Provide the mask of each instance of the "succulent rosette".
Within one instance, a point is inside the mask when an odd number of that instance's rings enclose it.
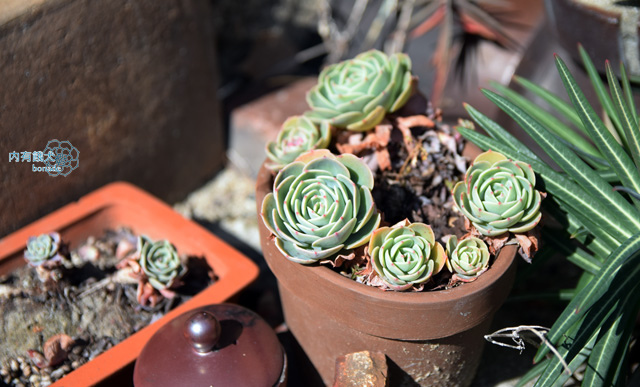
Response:
[[[444,249],[435,239],[434,234],[430,226],[422,223],[411,223],[407,219],[391,227],[381,227],[373,233],[368,248],[373,269],[392,290],[406,290],[417,284],[425,283],[434,275],[440,272],[444,266],[447,259]]]
[[[464,282],[472,282],[488,269],[490,254],[487,245],[481,239],[473,237],[469,237],[459,241],[455,236],[451,236],[447,242],[447,253],[448,257],[447,264],[447,268],[460,280]]]
[[[289,260],[304,264],[309,264],[325,259],[331,259],[343,249],[352,249],[363,245],[368,242],[372,232],[379,226],[380,218],[371,194],[374,181],[372,173],[362,160],[351,154],[336,156],[326,149],[308,151],[281,170],[275,177],[273,192],[266,195],[262,203],[261,215],[265,225],[275,236],[276,246]]]
[[[278,134],[276,141],[267,143],[266,150],[267,157],[271,160],[265,165],[272,170],[280,170],[286,165],[292,162],[301,154],[314,149],[326,148],[329,144],[331,138],[330,125],[325,121],[317,125],[307,118],[303,116],[294,116],[289,118],[285,121]]]
[[[139,255],[138,262],[146,278],[153,288],[160,290],[168,289],[175,285],[186,272],[186,268],[179,256],[174,246],[168,240],[153,241],[146,237],[140,236],[138,240],[138,247]]]
[[[412,93],[411,61],[407,55],[399,53],[389,56],[375,49],[361,54],[352,59],[328,66],[319,75],[318,84],[307,93],[307,101],[312,110],[304,114],[312,120],[317,123],[327,120],[334,126],[354,131],[366,131],[379,124],[387,113],[396,111],[407,102]]]
[[[60,254],[61,242],[61,237],[59,233],[55,232],[44,234],[42,234],[36,237],[33,236],[28,238],[27,248],[24,252],[24,257],[31,266],[49,269],[56,267],[62,262],[62,255]]]
[[[496,236],[509,231],[515,233],[522,233],[530,230],[538,224],[541,218],[540,208],[542,196],[534,187],[536,181],[534,172],[530,166],[522,162],[509,160],[502,154],[490,150],[479,155],[466,172],[464,181],[458,182],[452,192],[456,205],[482,235],[489,236]]]

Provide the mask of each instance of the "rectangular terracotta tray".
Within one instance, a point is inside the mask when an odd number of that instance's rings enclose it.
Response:
[[[180,254],[204,256],[218,277],[216,282],[154,323],[149,325],[56,382],[51,386],[87,386],[96,384],[133,363],[147,341],[162,325],[186,311],[200,306],[226,301],[255,280],[258,274],[258,267],[245,256],[197,224],[183,217],[158,199],[128,183],[116,182],[105,186],[9,235],[0,240],[0,274],[4,274],[24,264],[23,254],[28,237],[52,231],[58,231],[70,249],[74,249],[90,235],[99,236],[107,229],[128,226],[134,233],[146,235],[153,239],[168,239],[174,244]]]

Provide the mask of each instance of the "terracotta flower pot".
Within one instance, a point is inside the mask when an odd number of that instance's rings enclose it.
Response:
[[[142,233],[154,239],[167,238],[173,242],[180,254],[203,256],[219,278],[216,282],[164,316],[59,380],[51,386],[87,386],[96,384],[133,363],[149,338],[167,322],[187,311],[202,306],[227,300],[254,280],[258,274],[258,268],[252,261],[203,228],[172,210],[169,206],[145,192],[127,183],[120,182],[107,185],[15,232],[0,240],[0,273],[7,273],[24,264],[23,253],[28,237],[55,230],[59,232],[72,249],[91,235],[101,235],[105,229],[128,226],[136,233]]]
[[[259,219],[262,249],[267,263],[277,278],[286,323],[327,385],[333,382],[336,358],[344,354],[366,350],[382,352],[410,378],[423,386],[468,386],[474,377],[484,345],[483,335],[487,333],[495,312],[505,300],[514,282],[516,246],[505,246],[489,270],[473,282],[448,290],[428,292],[387,292],[355,282],[323,266],[304,266],[287,260],[276,247],[261,219]],[[257,178],[256,195],[258,211],[265,195],[272,190],[272,175],[263,165]]]

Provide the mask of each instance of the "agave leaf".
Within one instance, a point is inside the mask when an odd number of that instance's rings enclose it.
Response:
[[[547,335],[548,340],[553,343],[557,343],[566,331],[584,317],[587,312],[591,309],[591,316],[583,325],[587,327],[592,331],[599,327],[601,322],[605,320],[607,315],[615,303],[622,299],[638,285],[637,279],[640,274],[640,233],[636,233],[612,252],[590,284],[583,289],[576,295],[558,318]],[[541,346],[534,360],[539,361],[549,351]],[[583,330],[588,333],[589,329]],[[612,286],[614,279],[616,283]],[[625,273],[619,276],[618,273]]]
[[[542,127],[539,123],[523,111],[504,98],[488,90],[483,90],[484,94],[499,107],[519,123],[522,128],[537,142],[548,155],[588,193],[603,203],[615,216],[617,223],[621,223],[621,227],[617,227],[626,239],[633,233],[640,231],[640,213],[619,194],[612,191],[611,186],[601,179],[597,173],[593,170],[567,147],[553,137],[548,135],[548,131]],[[621,155],[617,155],[613,158],[622,157]]]
[[[546,101],[548,104],[569,121],[585,134],[587,134],[579,117],[573,108],[573,106],[562,99],[558,96],[530,81],[525,78],[518,76],[514,76],[513,80],[527,90]]]
[[[618,365],[625,356],[628,349],[628,342],[631,338],[631,332],[638,312],[637,308],[626,308],[616,315],[612,316],[614,320],[609,329],[600,335],[589,357],[582,384],[586,386],[608,386],[613,385],[610,380],[614,373],[614,369],[618,368]],[[628,295],[625,304],[630,301],[631,295]],[[601,373],[608,369],[608,373]]]
[[[509,88],[495,82],[491,82],[491,86],[497,90],[517,106],[523,110],[539,122],[545,127],[569,143],[572,144],[583,152],[595,158],[603,159],[602,154],[584,138],[578,135],[570,128],[543,109],[532,103],[524,97]]]
[[[635,101],[633,95],[632,89],[628,78],[626,70],[622,61],[620,64],[620,69],[621,79],[625,96],[627,100],[627,103],[633,116],[638,122],[638,117],[635,105]]]
[[[593,274],[597,274],[601,267],[601,263],[595,258],[581,248],[572,246],[566,243],[566,241],[559,238],[556,231],[551,231],[548,229],[542,228],[542,234],[545,240],[551,242],[562,254],[566,256],[566,259],[579,267],[583,270]]]
[[[557,350],[564,359],[571,358],[568,367],[572,374],[564,372],[565,368],[556,356],[552,357],[549,363],[540,377],[536,382],[534,387],[543,386],[548,386],[561,387],[571,376],[577,369],[587,359],[591,352],[596,340],[598,332],[592,334],[588,341],[582,347],[572,346],[568,351],[566,347],[561,347]],[[579,325],[574,327],[574,331],[583,328]],[[539,348],[549,348],[544,345]]]
[[[516,387],[524,387],[532,380],[541,375],[552,359],[549,358],[544,360],[533,367],[524,375],[523,375],[515,386]]]
[[[596,200],[570,179],[555,171],[540,161],[529,159],[527,155],[517,152],[500,142],[489,138],[469,129],[463,128],[458,128],[458,131],[467,139],[477,144],[484,149],[493,149],[511,158],[520,160],[528,163],[532,165],[533,169],[541,175],[545,183],[545,189],[551,194],[567,203],[578,212],[593,220],[594,223],[599,224],[603,231],[610,235],[609,239],[616,241],[623,241],[622,233],[629,233],[619,223],[611,213],[609,207],[605,207],[601,201]],[[617,242],[611,246],[617,246]]]
[[[609,131],[616,139],[621,144],[623,144],[624,134],[621,128],[621,124],[613,106],[613,103],[607,92],[599,73],[595,67],[589,56],[580,43],[578,46],[580,55],[583,61],[584,66],[588,74],[600,102],[604,108],[608,116],[614,124],[614,129]],[[581,120],[584,124],[584,120],[581,116]],[[559,59],[556,55],[556,60]]]
[[[557,67],[566,89],[591,138],[608,161],[612,168],[618,175],[621,181],[626,187],[634,190],[640,193],[640,175],[635,165],[623,147],[615,141],[586,99],[566,65],[560,58],[556,56],[556,61]]]
[[[514,136],[488,117],[481,113],[470,105],[465,103],[464,107],[473,119],[495,140],[505,144],[514,150],[522,153],[532,159],[539,160],[538,156],[534,153]],[[465,132],[469,131],[465,128]],[[500,151],[499,152],[504,154],[504,152]]]
[[[614,103],[614,106],[621,120],[623,129],[627,140],[627,146],[632,157],[636,167],[640,167],[640,134],[638,131],[638,125],[637,118],[634,111],[632,111],[626,101],[617,79],[613,73],[610,63],[607,60],[606,65],[606,69],[608,81]]]

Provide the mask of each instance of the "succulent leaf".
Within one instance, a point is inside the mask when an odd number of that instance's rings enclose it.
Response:
[[[336,156],[325,149],[309,151],[281,170],[275,178],[273,192],[265,196],[262,204],[261,215],[266,226],[276,237],[276,246],[289,260],[307,265],[323,259],[330,259],[343,249],[352,249],[367,243],[371,235],[380,223],[380,214],[378,214],[370,191],[373,186],[373,176],[364,162],[353,155]]]
[[[52,232],[47,234],[42,234],[36,237],[29,237],[27,244],[27,248],[24,252],[24,256],[30,266],[37,267],[52,268],[59,265],[62,261],[62,257],[59,253],[61,242],[61,236],[56,232]]]
[[[411,70],[411,61],[407,55],[399,53],[389,56],[377,50],[373,50],[363,53],[350,60],[331,65],[324,69],[319,76],[318,83],[307,94],[307,101],[312,110],[304,115],[316,123],[327,121],[337,127],[355,131],[366,131],[380,123],[386,114],[398,110],[407,102],[412,93]]]
[[[507,232],[522,233],[530,230],[538,224],[541,218],[540,207],[542,196],[535,188],[535,176],[530,166],[524,163],[510,160],[498,152],[487,151],[478,156],[465,175],[464,181],[458,182],[452,192],[456,205],[480,233],[486,236],[496,236]]]
[[[424,283],[441,270],[445,264],[447,258],[443,248],[435,239],[431,227],[422,223],[411,223],[407,219],[391,227],[381,227],[374,232],[369,242],[368,250],[371,257],[372,267],[389,288],[400,291],[410,289],[413,285]]]
[[[144,236],[140,236],[138,240],[139,264],[152,287],[158,290],[163,290],[171,288],[186,272],[186,268],[179,256],[174,246],[168,240],[153,241]]]
[[[464,282],[472,282],[488,269],[490,253],[487,246],[483,240],[471,236],[458,242],[456,236],[451,236],[447,242],[446,250],[449,258],[446,263],[449,271],[455,274],[457,278]]]
[[[294,116],[287,119],[282,126],[278,134],[276,141],[269,142],[266,147],[266,151],[267,157],[271,160],[265,165],[272,170],[277,171],[293,161],[301,154],[313,149],[325,148],[329,145],[331,137],[330,125],[325,121],[316,125],[308,118],[304,116]]]

